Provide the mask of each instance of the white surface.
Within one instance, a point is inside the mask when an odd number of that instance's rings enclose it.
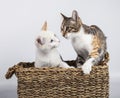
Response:
[[[88,25],[95,24],[99,26],[101,28],[108,38],[107,40],[108,46],[108,50],[110,54],[110,59],[111,59],[109,63],[110,68],[111,86],[110,90],[111,98],[120,98],[119,88],[120,82],[120,71],[119,61],[120,47],[119,43],[120,39],[120,10],[119,12],[120,6],[120,1],[118,0],[64,0],[0,0],[0,98],[17,98],[16,95],[16,78],[14,77],[10,80],[5,80],[4,76],[8,68],[21,61],[25,61],[25,62],[29,61],[34,61],[35,57],[35,50],[34,39],[38,34],[40,31],[42,25],[47,19],[49,29],[55,32],[59,37],[61,41],[61,46],[60,44],[59,50],[61,54],[65,60],[75,59],[76,58],[76,54],[73,49],[69,41],[65,40],[61,35],[60,30],[60,25],[62,21],[62,17],[60,15],[61,12],[67,16],[71,16],[72,10],[76,9],[78,11],[81,18],[84,23]]]

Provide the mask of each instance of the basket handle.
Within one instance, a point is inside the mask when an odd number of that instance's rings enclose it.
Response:
[[[34,67],[34,62],[31,63],[21,62],[16,65],[14,65],[14,66],[9,68],[5,76],[7,80],[8,79],[10,78],[14,75],[12,74],[15,74],[17,69],[22,68],[27,68]]]
[[[15,72],[15,71],[17,67],[17,65],[13,65],[15,66],[9,68],[5,76],[7,80],[8,79],[11,78]]]

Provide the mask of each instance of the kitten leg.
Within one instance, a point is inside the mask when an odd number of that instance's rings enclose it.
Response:
[[[60,64],[60,67],[67,68],[75,68],[71,66],[70,66],[66,63],[62,61]]]
[[[91,69],[92,71],[92,67],[94,64],[93,63],[95,58],[91,58],[89,59],[83,64],[82,69],[84,74],[90,74]]]
[[[76,64],[77,68],[81,68],[85,61],[84,58],[78,55],[76,60]]]
[[[89,56],[91,57],[83,64],[82,69],[85,74],[90,74],[91,69],[92,71],[92,66],[94,65],[95,61],[95,60],[99,55],[99,51],[98,51],[100,46],[100,42],[98,38],[96,37],[98,36],[94,36],[92,43],[93,48]]]

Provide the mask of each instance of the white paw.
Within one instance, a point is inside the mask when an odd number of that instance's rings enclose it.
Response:
[[[68,68],[76,68],[72,66],[71,66]]]
[[[90,73],[92,69],[92,65],[90,64],[84,64],[82,67],[83,73],[86,74],[90,74]]]
[[[82,69],[84,74],[90,74],[90,71],[91,73],[93,63],[92,63],[94,60],[94,58],[91,58],[85,62],[82,67]]]

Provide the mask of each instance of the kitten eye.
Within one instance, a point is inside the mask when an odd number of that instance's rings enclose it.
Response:
[[[52,38],[50,42],[52,43],[54,40]]]

